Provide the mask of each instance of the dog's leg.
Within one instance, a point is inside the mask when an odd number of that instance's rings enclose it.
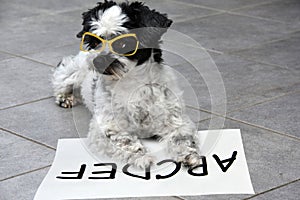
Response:
[[[107,119],[99,123],[94,116],[90,124],[90,128],[88,137],[93,151],[105,153],[105,154],[117,159],[122,160],[137,167],[142,168],[146,168],[153,163],[153,157],[146,154],[147,150],[138,138],[138,137],[130,133],[120,129],[110,116],[106,116],[103,118]]]
[[[186,167],[192,167],[201,164],[201,157],[199,154],[199,140],[196,128],[193,122],[188,118],[190,117],[183,115],[182,118],[180,114],[175,115],[169,116],[168,120],[166,120],[166,124],[164,129],[162,138],[167,145],[167,150],[178,162],[182,162]]]
[[[73,92],[75,91],[79,91],[80,82],[82,81],[80,69],[80,67],[78,63],[76,63],[76,60],[74,56],[68,56],[63,58],[61,62],[59,63],[55,69],[52,79],[52,83],[56,100],[55,102],[60,106],[66,108],[70,108],[80,102],[80,97],[79,92]]]

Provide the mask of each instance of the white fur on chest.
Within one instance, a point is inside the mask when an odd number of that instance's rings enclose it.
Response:
[[[170,118],[170,114],[178,113],[178,114],[182,113],[183,108],[180,96],[181,93],[176,84],[176,79],[170,67],[156,63],[148,62],[144,64],[133,68],[128,72],[119,81],[113,80],[109,77],[89,72],[82,84],[82,95],[88,108],[95,114],[99,121],[111,120],[113,117],[121,129],[125,129],[129,132],[133,132],[139,136],[147,137],[156,134],[160,130],[165,128],[161,125],[166,123],[164,122]]]

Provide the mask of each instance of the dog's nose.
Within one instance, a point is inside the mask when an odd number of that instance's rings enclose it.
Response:
[[[100,55],[96,57],[93,61],[93,63],[97,71],[103,74],[105,70],[115,59],[116,58],[113,58],[109,55]]]

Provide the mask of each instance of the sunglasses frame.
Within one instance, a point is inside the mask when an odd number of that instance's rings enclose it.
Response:
[[[127,56],[131,56],[135,54],[136,53],[139,46],[139,42],[137,37],[135,33],[131,33],[125,34],[120,35],[110,40],[105,40],[97,35],[90,32],[85,32],[82,37],[80,45],[80,50],[84,52],[101,52],[105,49],[106,45],[107,42],[109,47],[109,48],[111,52],[117,55]],[[128,54],[122,54],[118,53],[113,50],[112,43],[122,38],[126,38],[124,37],[134,37],[137,41],[136,47],[134,51],[132,53]],[[96,50],[86,50],[83,48],[84,44],[84,37],[87,35],[92,36],[98,39],[102,42],[102,46],[100,49]]]

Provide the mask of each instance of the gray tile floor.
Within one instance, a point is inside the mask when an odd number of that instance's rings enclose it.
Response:
[[[217,195],[197,197],[173,197],[156,199],[299,199],[300,169],[300,66],[299,58],[300,52],[300,0],[270,0],[266,1],[252,0],[189,0],[185,1],[175,0],[145,0],[151,7],[163,12],[167,12],[174,21],[172,28],[191,37],[201,44],[212,57],[215,62],[222,77],[226,91],[227,113],[213,113],[208,90],[203,80],[197,79],[186,60],[166,53],[166,62],[174,65],[191,84],[199,100],[199,106],[193,106],[193,116],[199,115],[199,130],[222,128],[241,128],[250,173],[256,195]],[[25,199],[32,199],[38,186],[47,172],[55,154],[57,139],[77,136],[71,110],[64,110],[54,105],[50,83],[52,69],[63,55],[76,54],[80,42],[74,37],[81,27],[81,13],[94,5],[97,0],[84,1],[80,0],[45,1],[39,0],[12,0],[1,2],[0,13],[0,40],[1,44],[0,51],[0,136],[1,140],[0,163],[0,200]],[[219,126],[221,120],[225,120],[224,126]],[[204,61],[199,58],[198,62]]]

